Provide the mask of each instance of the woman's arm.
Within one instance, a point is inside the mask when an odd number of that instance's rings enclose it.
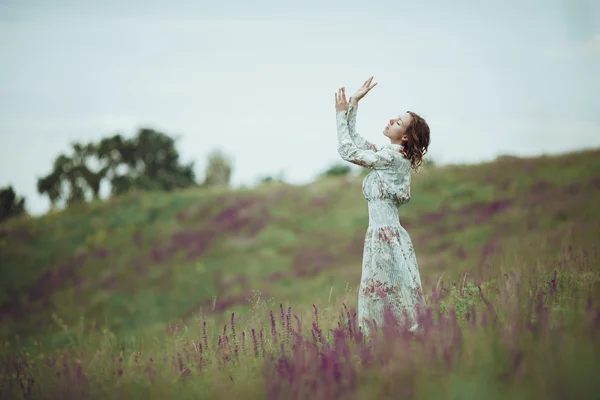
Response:
[[[375,150],[375,146],[370,142],[365,139],[360,135],[356,131],[356,118],[358,106],[358,101],[352,101],[352,98],[350,98],[349,107],[347,112],[348,118],[348,122],[349,134],[352,140],[357,147],[361,149],[368,150]]]
[[[346,110],[336,110],[336,116],[338,140],[338,152],[344,160],[360,166],[372,169],[386,169],[393,165],[395,158],[393,153],[389,150],[385,148],[379,151],[362,149],[355,144],[350,136],[348,125],[346,118]]]

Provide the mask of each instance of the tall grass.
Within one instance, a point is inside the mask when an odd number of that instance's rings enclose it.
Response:
[[[218,319],[199,316],[193,327],[180,322],[167,325],[162,336],[144,334],[124,337],[92,324],[68,327],[56,316],[55,322],[63,327],[60,340],[67,340],[66,346],[54,347],[56,337],[24,344],[17,339],[3,343],[0,358],[0,398],[79,399],[91,398],[198,399],[260,398],[275,399],[451,398],[520,399],[596,398],[599,391],[600,324],[598,255],[596,249],[587,250],[568,247],[555,262],[515,265],[511,272],[492,268],[476,282],[471,274],[465,274],[460,281],[446,283],[441,276],[433,287],[426,288],[427,305],[418,315],[420,329],[413,333],[387,313],[384,324],[370,337],[364,337],[357,323],[355,309],[346,306],[349,296],[356,296],[356,290],[350,290],[332,304],[315,304],[309,308],[296,309],[254,297],[252,311],[239,315],[232,313],[222,325]]]

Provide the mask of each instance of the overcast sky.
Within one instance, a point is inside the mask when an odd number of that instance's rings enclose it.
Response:
[[[233,184],[254,184],[261,176],[282,172],[289,183],[306,183],[339,159],[336,149],[334,92],[343,85],[351,95],[371,74],[379,84],[360,103],[357,128],[370,141],[386,143],[382,131],[389,118],[410,109],[424,116],[431,126],[430,157],[442,163],[470,163],[491,159],[500,154],[533,155],[600,146],[600,2],[571,0],[375,1],[242,1],[172,0],[168,1],[114,0],[0,0],[0,186],[10,185],[27,198],[28,210],[36,215],[47,210],[48,202],[36,193],[36,180],[50,171],[53,160],[74,141],[90,141],[118,132],[131,137],[142,125],[182,137],[177,145],[184,162],[195,160],[197,173],[202,180],[207,153],[219,148],[234,160]]]

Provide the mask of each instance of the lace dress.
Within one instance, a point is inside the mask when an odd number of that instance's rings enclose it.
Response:
[[[371,170],[362,182],[362,190],[368,204],[369,222],[365,237],[362,265],[362,273],[358,297],[358,322],[364,334],[369,335],[373,327],[381,327],[384,321],[384,306],[388,306],[401,324],[407,316],[412,330],[417,329],[416,316],[417,309],[423,302],[421,281],[415,253],[410,236],[399,222],[398,207],[410,200],[411,163],[400,152],[402,146],[394,144],[376,145],[369,142],[355,132],[357,106],[350,104],[348,111],[336,112],[338,140],[338,152],[344,160]]]

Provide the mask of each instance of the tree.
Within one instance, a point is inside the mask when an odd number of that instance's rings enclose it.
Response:
[[[21,215],[25,213],[25,197],[18,198],[11,185],[0,189],[0,221],[6,220],[11,217]]]
[[[205,180],[203,185],[207,186],[220,185],[229,185],[232,171],[232,163],[220,150],[214,150],[209,154],[208,163],[205,174]]]
[[[167,191],[177,188],[185,188],[195,184],[194,162],[182,166],[179,162],[179,155],[175,147],[175,140],[163,133],[150,129],[141,129],[133,139],[127,140],[118,135],[105,139],[99,143],[97,150],[98,157],[106,168],[109,175],[113,194],[117,195],[128,191],[134,188],[142,190],[163,190]],[[119,172],[119,168],[124,171]]]
[[[93,144],[83,145],[79,143],[72,143],[73,154],[69,156],[62,154],[58,156],[54,163],[52,172],[44,177],[39,179],[37,183],[37,187],[39,194],[47,194],[53,207],[61,200],[70,205],[79,202],[86,201],[87,197],[99,198],[100,185],[103,178],[105,177],[107,169],[101,168],[95,171],[88,165],[95,153],[95,147]],[[87,192],[91,195],[86,196]]]
[[[46,176],[39,179],[37,184],[38,192],[48,196],[53,206],[62,201],[68,205],[91,198],[98,199],[100,195],[100,189],[103,181],[108,181],[111,187],[111,195],[118,195],[133,189],[148,190],[169,190],[187,187],[195,184],[195,176],[192,163],[185,165],[179,164],[179,155],[175,147],[175,140],[164,133],[145,128],[139,130],[136,136],[130,139],[125,138],[119,134],[104,138],[98,142],[85,144],[72,143],[72,155],[62,154],[55,160],[52,171]]]
[[[335,164],[330,167],[324,172],[320,175],[323,176],[341,176],[348,175],[351,171],[351,169],[349,165],[345,164]]]

